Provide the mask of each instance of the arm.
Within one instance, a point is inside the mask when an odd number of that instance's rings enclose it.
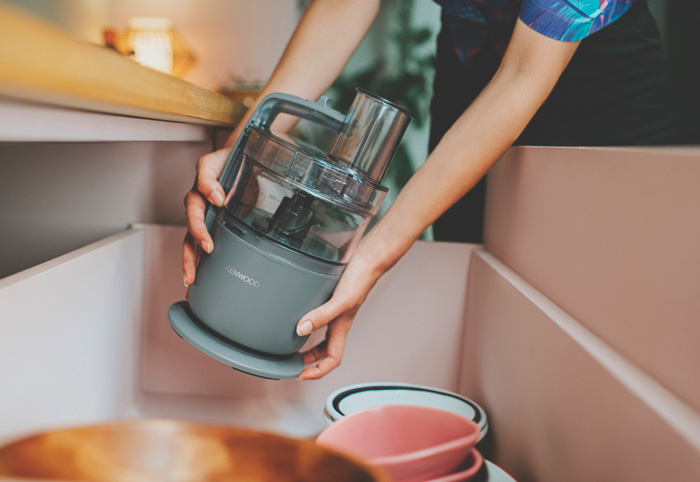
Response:
[[[547,97],[577,48],[578,43],[567,43],[551,39],[532,30],[518,20],[509,45],[499,69],[485,89],[453,125],[426,161],[401,191],[389,210],[361,242],[330,300],[325,304],[304,316],[296,328],[300,334],[306,334],[328,324],[326,340],[303,355],[306,363],[320,362],[315,366],[306,369],[299,378],[306,379],[320,378],[339,365],[343,354],[346,335],[357,311],[375,282],[400,259],[425,229],[475,185],[478,181],[514,142]]]
[[[271,92],[283,92],[315,100],[330,87],[363,38],[377,15],[380,0],[315,0],[306,10],[271,77],[257,99],[227,141],[225,148],[202,157],[197,164],[197,176],[194,185],[185,198],[186,211],[189,231],[183,246],[183,272],[185,285],[190,285],[195,279],[196,245],[201,246],[207,253],[213,250],[213,242],[204,223],[205,210],[207,201],[219,207],[224,203],[224,192],[217,180],[234,144],[259,101]],[[282,129],[290,125],[289,119],[281,119],[281,123],[287,122]]]

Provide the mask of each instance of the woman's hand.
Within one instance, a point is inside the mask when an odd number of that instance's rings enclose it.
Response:
[[[196,266],[198,259],[197,246],[201,247],[205,252],[210,253],[213,249],[213,242],[204,222],[207,201],[213,205],[219,207],[223,206],[225,193],[218,181],[219,176],[231,152],[231,146],[202,156],[197,163],[195,180],[192,188],[185,197],[184,201],[186,209],[188,232],[184,240],[183,247],[182,266],[185,286],[189,286],[194,282]]]
[[[325,341],[303,354],[305,363],[318,362],[317,366],[306,368],[299,379],[315,379],[324,376],[341,363],[348,331],[360,306],[379,277],[398,261],[425,229],[469,190],[503,154],[522,131],[549,94],[579,44],[553,40],[538,33],[518,21],[501,67],[489,84],[449,130],[429,157],[401,191],[388,211],[362,241],[330,300],[325,304],[307,314],[297,326],[297,334],[304,335],[328,325]]]
[[[318,362],[315,366],[308,367],[299,375],[298,380],[308,380],[321,378],[341,364],[348,332],[360,307],[371,289],[382,273],[373,269],[366,258],[360,253],[356,252],[347,267],[329,301],[305,315],[297,325],[297,334],[305,336],[327,325],[325,340],[309,350],[302,353],[306,365]]]
[[[357,0],[353,1],[315,0],[306,10],[267,84],[227,141],[227,148],[203,156],[197,164],[197,174],[194,185],[185,198],[188,232],[184,242],[182,262],[185,286],[194,283],[198,246],[209,254],[213,249],[213,242],[204,223],[206,200],[216,206],[222,206],[224,199],[224,191],[218,182],[218,178],[231,151],[230,147],[237,139],[258,103],[265,95],[275,92],[283,92],[309,99],[316,99],[329,88],[363,38],[379,11],[379,0]],[[274,124],[278,131],[285,132],[293,123],[293,119],[281,119]]]

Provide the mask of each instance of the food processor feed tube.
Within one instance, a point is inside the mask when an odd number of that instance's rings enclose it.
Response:
[[[386,193],[380,182],[410,120],[410,115],[404,109],[359,88],[355,99],[346,117],[330,108],[328,100],[314,102],[283,94],[272,94],[263,100],[251,117],[225,165],[220,181],[227,194],[224,209],[207,208],[207,226],[214,242],[214,251],[201,259],[188,299],[174,304],[167,312],[171,325],[178,334],[206,354],[241,371],[267,378],[296,378],[305,367],[299,351],[307,337],[296,336],[296,324],[304,314],[328,300],[371,218],[375,215]],[[288,136],[271,133],[270,126],[281,112],[309,120],[333,131],[336,135],[330,151],[326,152]]]

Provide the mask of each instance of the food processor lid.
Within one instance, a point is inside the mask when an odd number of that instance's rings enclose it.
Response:
[[[403,383],[384,383],[380,382],[350,385],[339,389],[330,394],[326,401],[324,412],[324,418],[329,424],[347,415],[372,407],[391,404],[425,406],[449,411],[473,420],[481,430],[478,441],[482,440],[488,431],[488,420],[485,412],[480,406],[470,399],[449,391],[426,386]]]
[[[405,109],[391,102],[361,88],[356,88],[357,94],[342,124],[329,153],[329,158],[335,164],[345,166],[361,174],[364,179],[368,179],[378,184],[382,181],[391,160],[412,117],[411,113]]]
[[[187,301],[181,301],[172,305],[168,312],[168,318],[171,326],[177,334],[204,353],[217,360],[237,370],[263,378],[274,379],[293,379],[298,377],[304,369],[303,358],[299,352],[285,357],[272,357],[237,346],[230,341],[225,339],[203,324],[191,311]]]
[[[255,126],[251,126],[249,136],[244,154],[251,161],[269,170],[312,195],[340,205],[345,208],[359,213],[372,214],[376,213],[388,190],[351,167],[330,163],[321,151],[290,136],[282,137]]]

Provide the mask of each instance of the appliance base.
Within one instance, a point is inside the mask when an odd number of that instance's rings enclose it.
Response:
[[[286,356],[273,356],[251,351],[240,345],[235,345],[214,333],[201,322],[191,311],[187,301],[183,300],[172,305],[168,311],[168,317],[171,326],[176,333],[195,347],[209,356],[240,371],[263,378],[274,379],[288,379],[297,378],[304,368],[303,358],[299,352]]]

